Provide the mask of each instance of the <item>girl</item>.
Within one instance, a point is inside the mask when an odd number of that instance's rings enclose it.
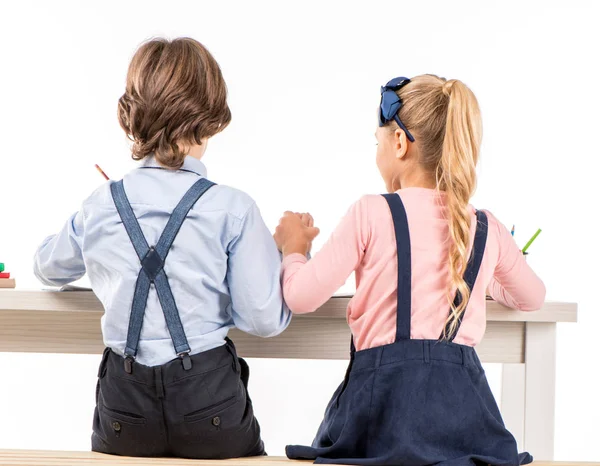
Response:
[[[390,195],[364,197],[354,204],[321,251],[309,262],[304,255],[316,232],[310,220],[286,212],[274,236],[283,254],[283,296],[294,313],[307,313],[316,310],[343,284],[352,271],[356,272],[356,292],[348,307],[347,316],[353,338],[351,359],[345,380],[334,394],[312,446],[287,446],[289,458],[315,459],[317,463],[375,465],[466,465],[473,464],[516,465],[532,462],[530,454],[518,454],[514,437],[506,430],[474,348],[484,336],[486,287],[497,301],[520,310],[538,310],[545,297],[544,285],[527,264],[507,229],[488,212],[475,210],[468,202],[474,192],[481,137],[480,111],[474,94],[461,82],[424,74],[412,79],[396,78],[383,87],[379,115],[377,164]]]
[[[224,458],[265,454],[263,444],[247,390],[249,368],[226,335],[232,326],[263,338],[279,334],[289,325],[291,314],[283,304],[280,283],[280,256],[253,200],[240,191],[207,181],[205,167],[201,161],[210,138],[225,128],[232,118],[226,100],[226,86],[217,62],[200,43],[186,38],[172,41],[157,39],[142,45],[133,58],[128,71],[126,89],[118,104],[119,123],[133,143],[132,156],[143,163],[118,182],[109,182],[94,192],[68,221],[60,233],[45,240],[35,256],[35,273],[44,284],[61,286],[88,274],[93,289],[105,308],[101,327],[106,348],[100,365],[91,449],[99,452],[131,456],[174,456],[194,458]]]

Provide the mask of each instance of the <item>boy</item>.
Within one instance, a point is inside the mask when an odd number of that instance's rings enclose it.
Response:
[[[35,274],[44,284],[61,286],[88,274],[94,292],[103,304],[102,332],[106,348],[100,367],[92,440],[93,451],[128,456],[174,456],[192,458],[222,458],[264,455],[264,446],[247,391],[248,367],[226,335],[231,327],[266,338],[283,332],[292,316],[283,303],[280,282],[280,255],[255,203],[246,194],[228,187],[215,185],[206,179],[206,169],[201,161],[209,139],[227,126],[231,119],[225,83],[216,60],[200,43],[186,37],[170,41],[158,38],[142,45],[133,58],[128,71],[126,89],[118,104],[119,123],[133,143],[132,158],[142,161],[141,167],[127,174],[122,181],[105,184],[84,201],[82,209],[71,217],[59,234],[46,238],[35,256]]]

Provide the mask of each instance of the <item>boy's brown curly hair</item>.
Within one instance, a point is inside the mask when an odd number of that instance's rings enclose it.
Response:
[[[159,163],[166,167],[176,169],[181,167],[190,145],[199,144],[205,138],[211,137],[223,130],[231,121],[231,113],[227,103],[227,89],[218,63],[203,45],[189,37],[172,40],[157,38],[144,43],[136,52],[129,66],[125,92],[118,102],[118,117],[121,126],[133,143],[132,158],[138,161],[153,154]]]

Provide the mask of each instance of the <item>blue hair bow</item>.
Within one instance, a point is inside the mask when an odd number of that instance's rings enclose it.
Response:
[[[399,127],[404,131],[411,142],[415,142],[415,139],[402,122],[399,117],[398,114],[403,105],[402,101],[395,91],[397,91],[410,82],[410,79],[403,77],[398,77],[389,81],[386,85],[381,87],[381,100],[379,112],[379,126],[383,126],[392,120],[395,120]]]

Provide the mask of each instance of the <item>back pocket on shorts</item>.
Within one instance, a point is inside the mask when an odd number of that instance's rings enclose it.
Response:
[[[146,424],[146,419],[141,416],[136,414],[114,409],[109,408],[103,405],[99,405],[99,409],[106,417],[122,422],[129,424],[135,425],[139,425]]]
[[[233,405],[238,401],[238,396],[232,396],[222,401],[196,411],[192,412],[188,414],[184,415],[184,421],[190,423],[198,422],[214,416],[221,413],[229,408]],[[214,427],[218,427],[219,420],[217,421],[218,417],[213,419],[213,424],[218,424]]]

